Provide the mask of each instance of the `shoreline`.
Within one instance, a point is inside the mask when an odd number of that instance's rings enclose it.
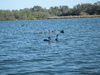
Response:
[[[48,19],[58,19],[71,18],[91,18],[96,17],[100,17],[100,15],[84,15],[80,16],[56,16],[46,18]]]
[[[51,19],[64,19],[77,18],[91,18],[100,17],[100,15],[83,15],[79,16],[53,16],[45,18],[39,18],[27,19],[15,19],[11,20],[13,19],[9,20],[0,20],[1,21],[9,21],[13,20],[11,21],[20,20],[38,20]]]

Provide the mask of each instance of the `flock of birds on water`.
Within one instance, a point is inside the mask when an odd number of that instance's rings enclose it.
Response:
[[[43,40],[43,41],[47,41],[50,42],[51,41],[51,37],[49,36],[48,38]],[[56,41],[58,41],[58,37],[59,35],[57,33],[55,40]],[[55,33],[57,31],[55,30],[50,32],[50,31],[49,29],[49,33]],[[64,30],[60,30],[60,33],[64,33]],[[40,32],[42,34],[47,32]],[[22,28],[24,25],[23,23]]]
[[[50,42],[51,41],[51,37],[47,37],[49,38],[43,40],[43,41],[47,41]],[[55,40],[58,41],[58,37],[59,35],[57,33]],[[50,32],[50,31],[49,29],[49,33],[55,33],[56,31],[55,30]],[[61,30],[60,33],[64,33],[64,30]],[[39,33],[43,33],[45,32],[41,32]]]

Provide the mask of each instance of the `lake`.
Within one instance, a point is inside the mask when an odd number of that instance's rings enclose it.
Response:
[[[62,19],[55,19],[35,20],[26,20],[8,21],[0,21],[0,75],[100,75],[100,18],[96,17],[98,18],[82,18]],[[44,39],[48,39],[48,37],[51,37],[51,41],[43,41]],[[58,33],[58,41],[55,41],[56,36]],[[59,32],[64,29],[64,33]],[[56,31],[53,33],[48,33],[52,31]]]

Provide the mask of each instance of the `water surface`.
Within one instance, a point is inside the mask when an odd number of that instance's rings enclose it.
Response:
[[[38,20],[28,20],[8,21],[0,21],[0,75],[11,75],[9,74],[18,75],[100,75],[100,18],[75,18],[71,19],[58,19]],[[42,40],[48,38],[46,37],[51,37],[52,41],[50,42],[46,42]],[[56,30],[56,33],[50,34],[49,35],[49,30],[51,31]],[[60,40],[56,41],[55,40],[56,36],[57,34],[59,35],[58,38]],[[64,34],[60,33],[60,30],[64,30],[65,33]],[[42,34],[41,32],[46,32]]]

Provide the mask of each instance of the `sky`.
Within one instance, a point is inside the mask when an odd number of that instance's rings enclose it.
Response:
[[[47,8],[48,9],[52,6],[62,6],[66,5],[70,8],[74,8],[72,7],[78,4],[85,3],[91,3],[92,4],[100,0],[0,0],[0,10],[18,10],[26,8],[31,8],[37,5],[42,7],[43,8]]]

